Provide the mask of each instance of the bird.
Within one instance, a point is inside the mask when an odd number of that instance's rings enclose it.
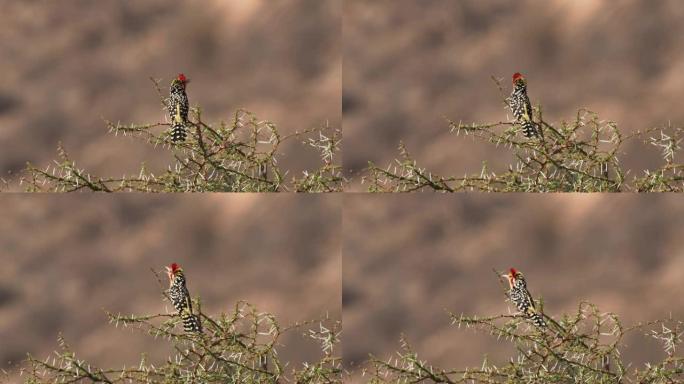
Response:
[[[513,90],[508,100],[509,106],[513,114],[516,123],[522,127],[523,133],[527,138],[539,137],[539,126],[532,119],[532,107],[527,92],[527,81],[521,73],[517,72],[512,76]]]
[[[186,279],[182,269],[177,263],[173,263],[166,268],[169,279],[169,284],[168,295],[175,309],[182,320],[185,333],[202,333],[200,320],[198,316],[193,314],[190,294],[186,286]]]
[[[508,273],[501,275],[507,278],[509,285],[509,296],[511,300],[515,305],[518,311],[524,315],[528,319],[536,326],[540,328],[547,328],[547,326],[542,314],[541,314],[536,310],[534,300],[528,290],[526,281],[522,273],[514,268],[510,268]]]
[[[179,73],[177,77],[171,82],[167,107],[171,123],[171,140],[174,142],[181,142],[185,141],[187,134],[189,103],[186,91],[186,87],[190,80],[182,73]]]

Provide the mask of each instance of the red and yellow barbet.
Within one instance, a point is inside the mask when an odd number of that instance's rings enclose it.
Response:
[[[192,313],[192,305],[190,295],[186,285],[186,280],[182,269],[178,264],[174,263],[166,267],[170,285],[169,287],[168,294],[173,306],[182,320],[185,332],[192,333],[198,333],[202,332],[199,317]]]
[[[519,124],[522,128],[524,135],[529,138],[539,136],[539,127],[532,119],[533,114],[530,101],[527,92],[527,82],[524,76],[518,72],[513,75],[513,90],[510,97],[508,98],[509,106],[515,119],[516,124]]]
[[[189,80],[185,75],[181,73],[172,82],[170,88],[170,93],[167,106],[168,111],[171,122],[171,138],[173,142],[180,142],[185,141],[187,134],[189,103],[186,91],[186,87]]]
[[[510,268],[509,273],[503,275],[509,281],[509,297],[516,307],[518,311],[531,321],[535,325],[540,328],[547,328],[546,322],[544,320],[543,315],[538,312],[535,307],[535,303],[533,298],[527,289],[527,285],[524,277],[522,273],[514,268]]]

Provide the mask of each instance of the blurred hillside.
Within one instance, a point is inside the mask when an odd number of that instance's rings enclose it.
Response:
[[[486,354],[494,362],[504,362],[515,353],[507,343],[485,334],[452,326],[446,309],[457,314],[486,316],[507,313],[509,307],[492,267],[502,271],[513,266],[525,274],[531,294],[544,300],[546,313],[551,316],[574,312],[582,299],[598,305],[601,310],[617,313],[626,325],[666,318],[684,319],[684,313],[679,296],[683,286],[681,272],[684,268],[684,244],[680,229],[684,223],[684,209],[678,196],[559,195],[549,196],[512,194],[508,195],[463,195],[458,200],[450,196],[434,195],[428,200],[425,195],[351,195],[345,201],[343,255],[344,362],[349,366],[358,367],[371,353],[382,360],[399,350],[399,335],[404,334],[421,358],[442,368],[479,367]],[[636,364],[665,358],[658,343],[646,337],[632,337],[626,341],[625,360]]]
[[[163,168],[171,159],[134,140],[107,135],[102,118],[123,123],[143,123],[164,121],[164,113],[149,77],[161,78],[164,88],[177,73],[184,72],[191,80],[188,90],[191,105],[201,105],[207,122],[227,120],[236,109],[242,107],[256,113],[259,118],[274,121],[284,134],[322,125],[328,120],[333,128],[341,125],[340,96],[341,92],[340,35],[341,1],[293,0],[276,2],[264,0],[214,0],[199,2],[180,0],[154,0],[138,2],[70,0],[50,3],[0,0],[2,8],[0,39],[0,67],[4,78],[0,93],[0,176],[23,169],[27,161],[42,166],[55,157],[57,143],[61,140],[79,164],[100,174],[139,172],[139,162],[146,161],[149,166]],[[315,151],[308,152],[295,145],[297,150],[283,148],[286,167],[296,170],[320,164]]]
[[[58,347],[57,338],[60,331],[80,357],[106,368],[137,365],[142,352],[148,353],[151,364],[169,357],[169,344],[128,328],[117,328],[107,323],[105,311],[127,314],[157,314],[173,310],[168,302],[163,302],[160,289],[151,268],[161,272],[165,284],[164,266],[176,261],[184,268],[190,293],[201,298],[203,312],[214,315],[232,311],[236,301],[246,300],[262,311],[273,313],[281,325],[320,318],[328,313],[332,318],[341,319],[340,199],[334,197],[243,195],[128,196],[4,195],[0,200],[0,208],[9,219],[0,223],[0,340],[0,369],[11,369],[29,353],[43,359]],[[283,360],[298,364],[321,356],[319,344],[296,332],[290,332],[278,349]]]
[[[684,122],[681,100],[684,95],[684,51],[677,36],[683,35],[684,2],[674,0],[654,1],[631,0],[612,1],[590,0],[575,1],[437,0],[381,0],[375,1],[345,0],[343,21],[344,89],[343,101],[345,141],[343,151],[348,173],[361,171],[369,160],[384,168],[396,157],[398,142],[402,139],[419,163],[440,175],[462,175],[467,171],[478,173],[483,159],[496,171],[511,161],[510,152],[449,134],[445,117],[466,123],[506,121],[506,113],[492,75],[502,79],[507,94],[511,91],[510,76],[518,70],[527,76],[532,104],[542,103],[545,119],[551,122],[572,119],[580,107],[599,112],[600,118],[616,121],[623,132]],[[636,145],[627,149],[628,156],[623,156],[624,165],[637,171],[660,163],[657,148]]]

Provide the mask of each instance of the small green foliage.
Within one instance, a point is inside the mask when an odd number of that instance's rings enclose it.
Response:
[[[401,349],[392,359],[384,360],[372,357],[369,366],[364,373],[371,383],[485,383],[495,384],[534,383],[590,384],[603,383],[678,383],[684,381],[684,357],[675,353],[681,348],[684,331],[684,322],[671,319],[655,321],[628,327],[623,326],[616,314],[602,312],[592,303],[580,302],[575,313],[562,315],[557,320],[548,316],[544,316],[549,328],[545,330],[534,327],[525,317],[515,314],[504,314],[484,317],[449,314],[452,324],[459,328],[470,329],[487,334],[499,341],[513,346],[515,353],[504,362],[497,363],[485,358],[480,366],[450,369],[438,368],[419,358],[402,336]],[[625,362],[622,353],[627,335],[642,332],[661,343],[665,356],[661,361],[639,366]]]
[[[534,120],[540,124],[542,136],[538,138],[528,139],[519,132],[521,128],[512,122],[499,122],[484,124],[466,124],[447,119],[450,132],[458,136],[466,136],[510,152],[513,159],[506,170],[498,172],[490,170],[484,161],[479,172],[460,176],[439,176],[419,165],[402,143],[399,147],[399,158],[384,169],[370,162],[362,182],[367,183],[369,192],[408,192],[429,190],[446,192],[469,191],[498,192],[678,192],[684,191],[684,164],[675,163],[675,156],[681,149],[680,145],[684,136],[684,129],[670,126],[639,131],[626,135],[619,130],[616,123],[600,119],[597,113],[581,108],[572,120],[552,124],[544,120],[541,107],[536,106]],[[659,148],[664,162],[660,168],[647,170],[629,177],[630,171],[624,168],[620,160],[627,142],[641,142]]]
[[[231,313],[212,317],[202,312],[198,299],[193,304],[203,323],[203,334],[184,334],[181,317],[172,314],[138,315],[107,314],[111,323],[118,327],[135,327],[158,341],[172,344],[175,353],[162,363],[150,363],[143,354],[139,365],[132,367],[101,369],[78,358],[63,338],[59,338],[60,349],[53,356],[43,360],[29,356],[21,373],[27,383],[76,383],[83,382],[128,383],[284,383],[293,382],[307,384],[341,383],[342,372],[339,346],[340,322],[327,318],[299,323],[286,327],[281,326],[271,314],[258,311],[255,307],[245,302],[238,302]],[[297,366],[281,360],[277,350],[283,346],[281,339],[286,335],[295,332],[301,334],[319,345],[321,352],[320,359]]]
[[[143,163],[138,174],[119,177],[99,177],[79,167],[62,146],[58,146],[58,157],[50,166],[39,167],[29,164],[20,182],[28,192],[59,192],[92,191],[114,192],[125,191],[156,192],[280,192],[285,191],[308,192],[335,192],[342,191],[345,180],[342,175],[339,154],[341,138],[341,131],[326,125],[283,136],[274,123],[258,119],[253,113],[242,109],[236,111],[229,122],[208,123],[204,121],[200,107],[195,107],[191,109],[187,141],[180,143],[173,143],[168,132],[170,123],[138,124],[125,125],[106,121],[109,132],[115,135],[131,136],[145,142],[155,148],[160,147],[168,151],[172,160],[166,170],[158,173],[149,171]],[[299,176],[290,174],[279,166],[280,150],[283,144],[293,142],[319,153],[322,163],[318,168],[305,171]],[[155,85],[164,106],[166,102],[161,93],[159,85],[155,80]]]

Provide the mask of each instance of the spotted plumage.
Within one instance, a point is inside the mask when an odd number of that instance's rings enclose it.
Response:
[[[201,332],[201,324],[198,316],[192,313],[192,305],[190,295],[186,285],[186,280],[183,271],[177,263],[172,263],[167,269],[170,285],[168,290],[168,294],[172,304],[183,322],[184,330],[189,333],[197,332]]]
[[[542,315],[536,311],[534,300],[528,290],[525,279],[522,273],[511,267],[508,274],[504,275],[508,280],[510,288],[509,291],[509,298],[515,305],[518,311],[531,321],[535,326],[542,328],[546,328],[547,326]]]
[[[180,142],[185,141],[187,134],[189,103],[186,91],[186,86],[189,81],[184,74],[179,74],[177,78],[173,80],[171,84],[167,107],[171,123],[171,138],[173,142]]]
[[[532,119],[532,107],[527,93],[526,80],[520,73],[515,73],[513,76],[513,90],[510,97],[508,98],[509,106],[515,119],[516,124],[518,124],[522,127],[523,133],[526,137],[531,138],[539,135],[539,127]]]

